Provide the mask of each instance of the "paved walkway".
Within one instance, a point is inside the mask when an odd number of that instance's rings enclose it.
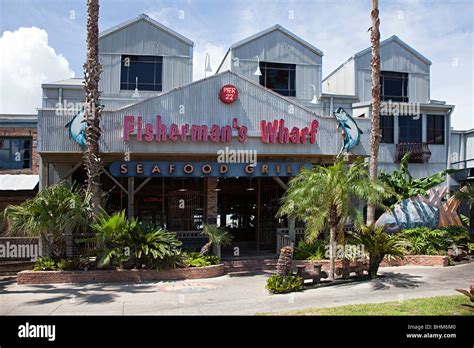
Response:
[[[283,295],[269,295],[264,287],[268,275],[226,276],[211,279],[133,284],[95,284],[17,285],[15,280],[0,280],[0,315],[190,315],[250,315],[263,312],[274,312],[313,307],[329,307],[347,304],[374,303],[443,295],[456,295],[455,288],[467,288],[474,275],[474,263],[445,268],[417,267],[392,267],[382,268],[381,272],[385,277],[376,280],[342,284]]]

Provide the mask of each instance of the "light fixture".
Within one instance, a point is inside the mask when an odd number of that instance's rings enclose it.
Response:
[[[252,185],[252,178],[249,178],[249,187],[245,190],[248,191],[254,191],[255,189]]]
[[[136,77],[136,87],[132,96],[134,98],[140,98],[140,96],[138,90],[138,77]]]
[[[254,75],[258,76],[262,76],[262,73],[260,69],[260,63],[259,58],[258,56],[254,56],[257,58],[257,68],[255,72],[254,71]]]
[[[216,187],[212,190],[217,192],[222,190],[222,189],[217,187],[219,184],[219,178],[217,178],[216,183]]]
[[[187,187],[186,189],[184,183],[184,177],[182,180],[181,188],[177,190],[180,192],[185,192],[187,191]]]
[[[205,77],[207,77],[207,72],[212,72],[212,69],[210,63],[210,56],[208,52],[206,52],[205,61],[205,68],[204,73],[205,71]]]
[[[313,104],[318,104],[318,99],[316,95],[316,86],[313,84],[311,84],[311,86],[313,89],[313,98],[310,103]]]

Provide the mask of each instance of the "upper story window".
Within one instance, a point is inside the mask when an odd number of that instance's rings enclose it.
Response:
[[[383,143],[394,143],[394,119],[393,115],[380,115],[380,122],[381,138],[380,142]]]
[[[399,116],[398,120],[399,130],[399,143],[422,143],[422,120],[421,115],[415,115],[413,116]]]
[[[0,138],[0,169],[30,169],[32,166],[32,138]]]
[[[427,143],[432,144],[444,144],[445,128],[445,119],[444,115],[427,115]]]
[[[137,85],[138,90],[149,91],[162,91],[162,64],[163,58],[160,56],[150,56],[128,55],[122,55],[121,60],[121,71],[120,90],[134,90]]]
[[[296,97],[295,82],[295,64],[288,64],[274,63],[260,62],[260,67],[262,74],[260,77],[260,84],[284,96]]]
[[[408,73],[391,72],[387,71],[381,71],[381,101],[387,101],[391,100],[395,102],[408,102]]]

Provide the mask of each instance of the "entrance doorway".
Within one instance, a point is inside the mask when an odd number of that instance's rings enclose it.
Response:
[[[219,178],[217,187],[218,193],[218,206],[217,225],[225,229],[233,235],[233,241],[231,246],[222,249],[223,256],[243,256],[261,255],[266,253],[275,254],[276,240],[276,228],[286,226],[286,221],[275,217],[279,207],[279,201],[284,191],[273,178],[251,178],[241,177],[239,178]],[[239,254],[236,255],[236,246]]]

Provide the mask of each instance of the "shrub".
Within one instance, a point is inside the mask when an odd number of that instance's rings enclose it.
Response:
[[[266,288],[271,294],[287,293],[301,290],[303,287],[303,278],[294,275],[290,275],[286,277],[284,277],[277,275],[273,275],[267,279]]]
[[[34,266],[33,271],[54,271],[58,268],[55,262],[52,258],[48,257],[40,257]]]
[[[409,242],[410,245],[408,249],[410,254],[427,255],[446,255],[448,247],[454,244],[458,245],[462,244],[467,245],[470,237],[467,228],[459,226],[448,226],[435,229],[430,229],[426,227],[422,227],[411,229],[402,230],[399,235],[400,237]]]
[[[390,235],[384,232],[384,226],[376,226],[372,224],[370,225],[364,225],[356,226],[357,230],[358,231],[349,233],[349,240],[357,244],[364,246],[364,251],[369,254],[369,274],[370,278],[376,278],[380,264],[385,256],[393,258],[399,257],[403,257],[407,243],[402,241],[396,236]]]
[[[218,257],[210,255],[204,255],[200,253],[194,252],[190,252],[185,254],[186,262],[187,266],[190,267],[203,267],[212,265],[216,265],[220,263],[220,259]]]
[[[56,264],[58,269],[61,270],[67,271],[70,270],[76,270],[81,268],[81,260],[76,258],[72,259],[63,259],[59,260]]]
[[[307,242],[302,240],[298,242],[297,246],[295,249],[295,254],[294,259],[299,260],[307,260],[305,259],[313,260],[317,260],[326,259],[326,246],[328,243],[328,239],[318,240],[314,242]]]
[[[181,242],[177,239],[175,234],[171,232],[167,232],[158,227],[152,228],[143,226],[134,218],[128,220],[125,216],[125,212],[118,212],[110,216],[103,213],[92,226],[96,234],[94,240],[98,246],[98,267],[119,266],[126,268],[163,268],[161,263],[169,257],[176,256],[180,251]]]

